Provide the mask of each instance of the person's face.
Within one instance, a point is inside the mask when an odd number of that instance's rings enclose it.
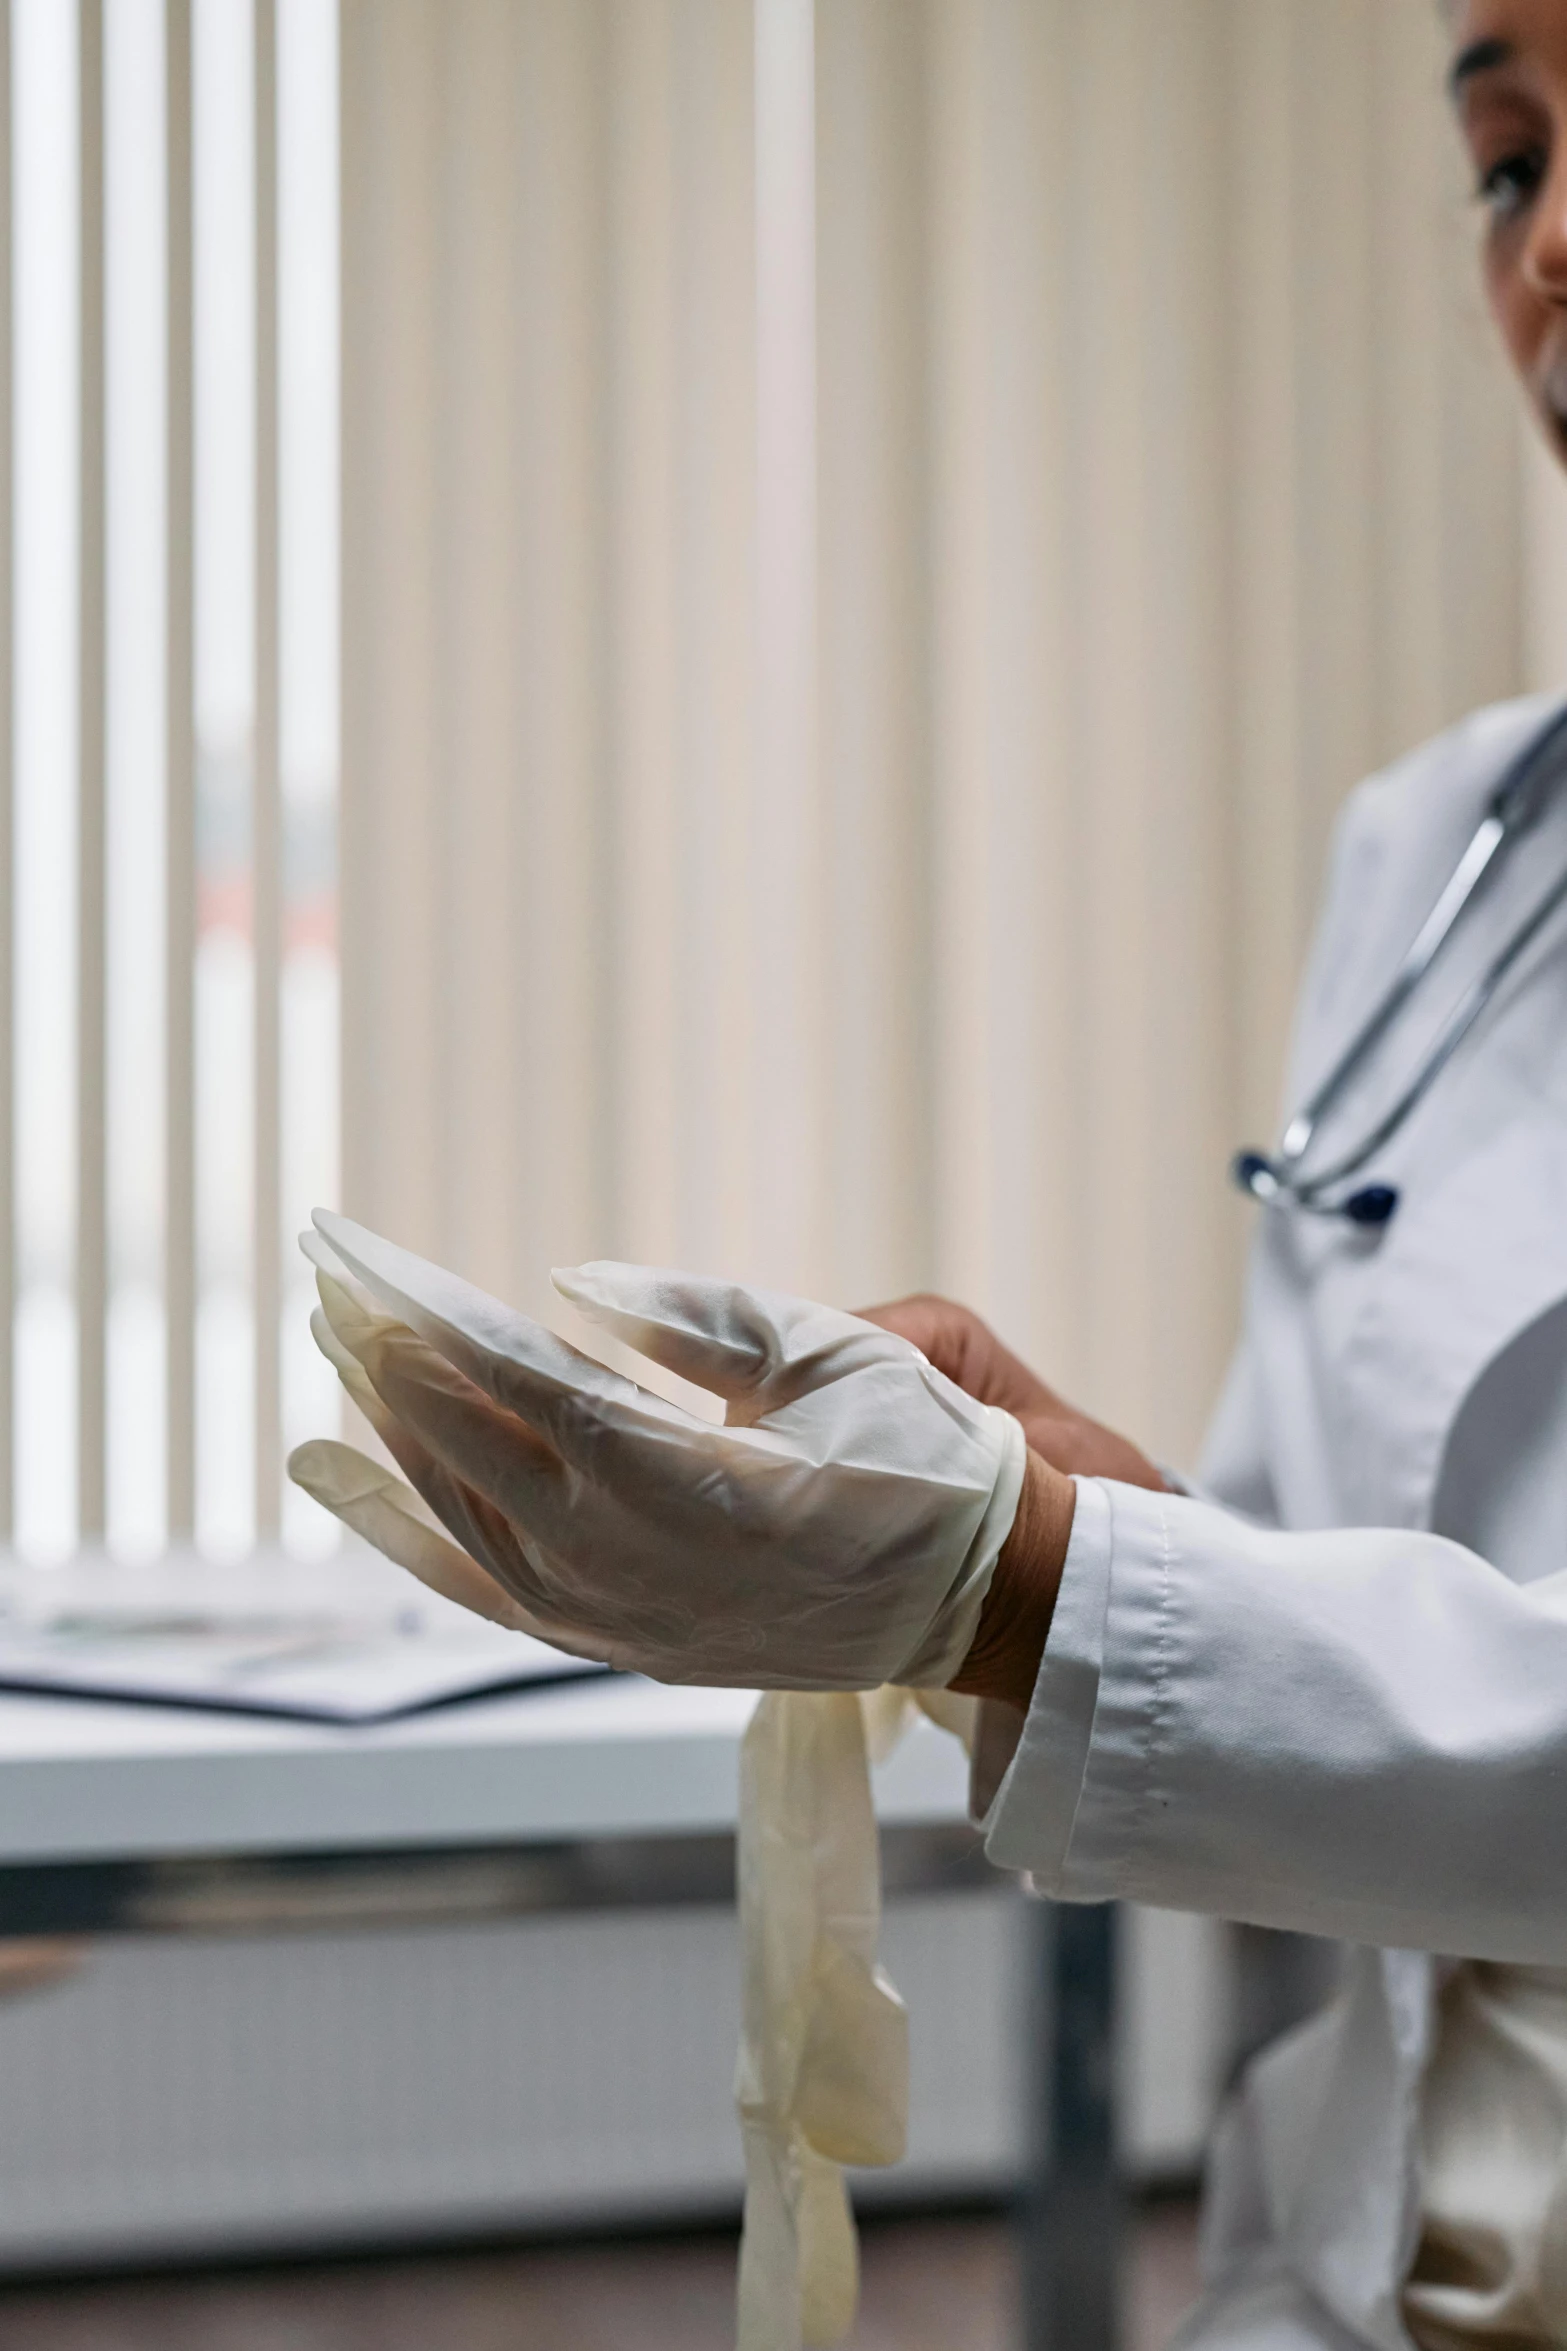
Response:
[[[1464,0],[1450,9],[1454,32],[1451,91],[1486,216],[1484,266],[1489,302],[1511,357],[1557,457],[1567,464],[1567,0]]]

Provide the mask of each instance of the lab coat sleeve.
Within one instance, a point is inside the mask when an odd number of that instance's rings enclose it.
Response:
[[[1108,1482],[1083,1482],[1061,1596],[1023,1739],[985,1822],[991,1859],[1031,1874],[1041,1891],[1063,1900],[1125,1899],[1353,1940],[1505,1960],[1567,1964],[1567,1572],[1520,1588],[1462,1547],[1425,1533],[1383,1529],[1278,1534],[1205,1502]],[[1094,1702],[1086,1741],[1080,1719],[1086,1689]]]
[[[984,1823],[990,1831],[1004,1794],[1017,1819],[1029,1822],[1030,1852],[1058,1864],[1067,1851],[1088,1757],[1098,1697],[1110,1557],[1111,1513],[1108,1488],[1099,1481],[1079,1479],[1072,1531],[1035,1694],[1001,1790]],[[1048,1874],[1038,1859],[1013,1865]],[[991,1836],[991,1857],[1001,1860]]]

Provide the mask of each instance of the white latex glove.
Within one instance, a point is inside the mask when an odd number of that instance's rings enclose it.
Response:
[[[742,1746],[737,1845],[742,1961],[742,2036],[735,2084],[747,2170],[738,2300],[738,2351],[790,2351],[840,2342],[854,2323],[859,2278],[856,2238],[842,2167],[893,2164],[903,2153],[908,2107],[908,2022],[902,2001],[876,1959],[880,1914],[879,1852],[868,1765],[890,1751],[914,1711],[908,1692],[886,1689],[870,1695],[770,1693],[760,1700]],[[944,1691],[921,1695],[917,1704],[967,1744],[976,1702]]]
[[[328,1352],[358,1365],[379,1408],[374,1424],[432,1512],[545,1637],[666,1681],[814,1691],[945,1686],[969,1652],[994,1564],[1014,1518],[1026,1456],[1013,1416],[970,1400],[905,1340],[836,1310],[703,1277],[601,1263],[554,1276],[560,1293],[618,1338],[726,1401],[727,1425],[702,1420],[586,1357],[537,1323],[345,1219],[319,1211],[305,1246],[320,1270]],[[296,1482],[411,1569],[451,1593],[455,1568],[414,1502],[387,1492],[396,1482],[342,1446],[302,1446],[289,1462]],[[354,1276],[387,1312],[376,1313],[353,1287]]]

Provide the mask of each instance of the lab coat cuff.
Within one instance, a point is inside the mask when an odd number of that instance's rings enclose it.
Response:
[[[1177,1497],[1118,1483],[1108,1488],[1109,1555],[1093,1733],[1068,1845],[1055,1880],[1042,1888],[1062,1900],[1091,1901],[1128,1897],[1143,1885],[1148,1860],[1157,1849],[1170,1794],[1162,1782],[1171,1708],[1175,1613],[1184,1562],[1177,1548],[1172,1518],[1193,1506]]]
[[[1093,1734],[1103,1652],[1113,1530],[1110,1500],[1102,1480],[1078,1478],[1073,1524],[1056,1603],[1030,1709],[1015,1754],[983,1822],[988,1857],[999,1866],[1032,1873],[1042,1891],[1053,1892],[1066,1861]]]

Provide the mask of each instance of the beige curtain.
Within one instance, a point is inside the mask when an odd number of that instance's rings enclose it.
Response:
[[[517,1299],[544,1303],[547,1265],[603,1252],[724,1269],[854,1303],[919,1284],[965,1295],[1041,1366],[1172,1458],[1190,1453],[1229,1341],[1248,1212],[1224,1187],[1228,1150],[1273,1129],[1281,1043],[1335,804],[1359,773],[1553,661],[1567,568],[1487,334],[1429,0],[820,0],[476,0],[344,0],[345,1143],[350,1208]]]

